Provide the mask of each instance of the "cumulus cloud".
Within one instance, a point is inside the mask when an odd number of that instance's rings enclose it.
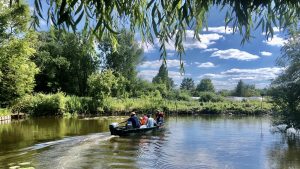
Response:
[[[209,49],[204,49],[203,52],[211,52],[218,51],[218,48],[207,48]]]
[[[225,30],[225,26],[221,26],[217,27],[208,27],[207,29],[205,28],[204,27],[203,31],[214,32],[214,33],[227,34],[233,33],[233,29],[230,27],[226,27],[226,28]]]
[[[155,51],[156,50],[154,45],[150,43],[143,42],[139,42],[139,43],[142,49],[143,48],[144,49],[144,53],[151,53]]]
[[[273,54],[271,52],[263,51],[259,53],[263,56],[271,56]]]
[[[276,33],[282,32],[283,31],[282,27],[280,30],[278,27],[271,27],[273,28],[273,32]],[[265,31],[264,33],[263,31],[262,35],[266,35]]]
[[[214,74],[210,73],[211,74],[205,74],[201,76],[200,77],[200,78],[207,77],[217,79],[225,78],[231,80],[254,80],[258,81],[267,80],[271,80],[277,77],[284,69],[280,67],[265,67],[267,68],[248,69],[243,69],[235,68],[224,71],[218,74]]]
[[[152,61],[146,61],[144,62],[140,65],[138,66],[141,68],[146,68],[157,69],[162,65],[163,61],[164,60],[154,60]],[[168,59],[170,60],[166,60],[167,64],[167,67],[171,68],[172,67],[180,67],[180,60],[176,59]],[[185,63],[185,61],[182,62],[186,65],[184,66],[188,66]]]
[[[219,57],[221,59],[235,59],[244,61],[248,61],[255,60],[259,58],[259,56],[248,53],[249,52],[242,51],[238,49],[229,49],[225,50],[219,50],[212,53],[211,57]]]
[[[202,63],[197,66],[197,67],[202,68],[210,68],[215,67],[214,63],[210,62],[204,62],[206,63]]]
[[[217,89],[231,89],[236,86],[237,81],[242,80],[255,84],[257,88],[262,88],[268,85],[270,81],[271,80],[276,78],[284,69],[285,68],[277,67],[264,67],[266,68],[248,69],[243,69],[235,68],[220,72],[221,73],[212,73],[204,74],[198,77],[199,78],[209,78],[213,80],[213,82],[220,82],[216,84],[214,83]]]
[[[148,81],[152,81],[153,77],[156,76],[157,72],[158,74],[158,70],[142,70],[138,72],[138,77],[139,77]]]
[[[278,36],[279,35],[274,35],[273,38],[266,40],[262,41],[268,45],[277,47],[281,47],[288,41],[284,39],[283,38]]]
[[[203,34],[199,34],[200,40],[200,41],[194,38],[194,31],[192,30],[186,30],[186,35],[184,40],[183,41],[183,45],[185,49],[185,50],[200,49],[206,49],[211,45],[215,43],[216,43],[216,41],[224,37],[222,35],[215,33]],[[146,44],[145,46],[144,44],[140,42],[140,43],[144,49],[145,52],[148,53],[153,52],[154,49],[158,50],[158,49],[160,46],[158,39],[157,38],[153,40],[155,45],[153,46]],[[165,45],[165,48],[170,51],[175,51],[175,42],[174,40],[170,40],[168,44],[167,42]]]

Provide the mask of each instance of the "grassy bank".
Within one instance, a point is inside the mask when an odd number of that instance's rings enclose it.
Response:
[[[188,101],[177,101],[147,96],[139,98],[127,98],[123,99],[113,98],[106,98],[102,100],[94,100],[91,98],[87,97],[67,96],[61,93],[47,95],[43,94],[29,95],[19,100],[12,108],[12,112],[20,112],[35,116],[58,116],[81,115],[95,115],[124,113],[134,111],[146,113],[147,112],[152,112],[158,109],[163,110],[167,113],[183,113],[181,114],[189,113],[212,114],[242,114],[253,115],[271,113],[271,104],[267,102],[263,102],[263,108],[261,108],[261,101],[234,101],[224,100],[220,102],[200,102],[196,100]]]

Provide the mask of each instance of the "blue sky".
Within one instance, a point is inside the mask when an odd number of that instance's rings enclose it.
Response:
[[[202,78],[211,78],[214,85],[217,90],[224,89],[233,89],[240,79],[250,84],[254,84],[258,88],[262,88],[267,87],[270,83],[283,69],[276,65],[276,60],[281,54],[280,49],[286,41],[286,33],[278,31],[278,28],[274,27],[274,31],[275,33],[272,39],[267,40],[261,29],[254,30],[251,34],[255,37],[243,45],[241,45],[242,38],[238,32],[232,35],[232,30],[229,26],[225,31],[224,22],[225,12],[213,7],[208,14],[208,30],[204,29],[200,36],[201,38],[201,42],[192,38],[195,36],[192,30],[187,30],[186,39],[184,43],[185,48],[184,65],[185,74],[181,74],[179,68],[179,58],[174,50],[174,46],[172,43],[167,46],[167,64],[169,72],[169,76],[174,80],[176,85],[179,86],[184,77],[192,77],[197,85]],[[159,68],[162,62],[159,58],[159,44],[157,41],[155,45],[147,44],[142,44],[137,35],[137,39],[144,49],[144,62],[138,66],[139,77],[151,81],[153,77],[157,74]],[[45,21],[41,21],[41,30],[47,30],[49,26],[47,26]],[[33,10],[33,1],[29,0],[29,4]]]
[[[275,33],[272,39],[267,40],[261,29],[255,30],[251,33],[255,37],[243,45],[241,45],[242,38],[239,34],[239,31],[232,35],[232,30],[229,26],[225,31],[224,22],[224,13],[214,8],[209,12],[208,23],[208,32],[205,28],[201,35],[201,42],[200,42],[192,38],[194,34],[192,30],[187,30],[187,37],[184,43],[186,53],[184,57],[184,63],[185,74],[181,76],[179,69],[179,59],[171,43],[168,47],[168,54],[167,62],[169,71],[169,75],[175,82],[179,86],[184,77],[192,77],[197,85],[203,77],[211,78],[217,90],[224,89],[233,89],[240,79],[250,84],[254,84],[258,88],[263,88],[269,85],[272,79],[274,79],[283,69],[276,65],[276,60],[281,54],[280,49],[286,41],[286,33],[279,31],[279,29],[275,27],[273,28]],[[155,45],[143,44],[145,61],[138,67],[140,77],[147,80],[151,81],[153,77],[157,74],[159,68],[162,62],[159,58],[159,44],[155,42]]]

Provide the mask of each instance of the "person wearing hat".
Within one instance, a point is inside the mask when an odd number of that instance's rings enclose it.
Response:
[[[130,123],[132,127],[133,128],[140,128],[140,123],[138,118],[137,117],[135,112],[131,112],[130,117],[127,121],[127,125],[128,127]]]

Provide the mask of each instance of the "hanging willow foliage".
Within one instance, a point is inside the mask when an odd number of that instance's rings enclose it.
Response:
[[[116,36],[121,27],[125,27],[129,28],[134,32],[140,34],[143,41],[149,43],[154,43],[154,38],[158,38],[160,45],[161,57],[166,58],[166,43],[173,43],[177,52],[181,56],[184,52],[183,42],[185,37],[185,31],[189,29],[193,29],[195,38],[200,40],[199,34],[206,22],[206,15],[210,7],[214,5],[226,10],[225,23],[233,27],[233,32],[239,32],[243,37],[242,44],[251,38],[250,30],[260,28],[265,32],[267,38],[273,35],[273,25],[284,29],[290,27],[297,28],[300,12],[300,0],[45,0],[34,0],[33,26],[38,27],[40,18],[60,29],[71,29],[75,32],[80,24],[82,28],[79,29],[86,35],[100,39],[105,35],[110,37],[115,46],[118,44]],[[10,4],[14,3],[18,3],[19,0],[10,0]]]

